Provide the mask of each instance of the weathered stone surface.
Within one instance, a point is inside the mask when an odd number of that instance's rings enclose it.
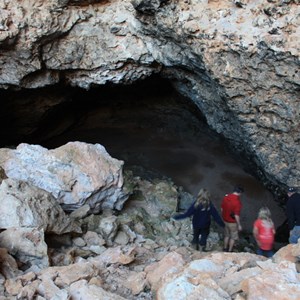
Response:
[[[123,183],[123,176],[122,172],[123,162],[112,158],[100,144],[95,145],[78,142],[71,142],[54,150],[49,150],[37,145],[21,144],[14,150],[1,149],[1,164],[9,178],[26,181],[32,185],[45,190],[52,194],[61,206],[66,210],[72,211],[86,204],[90,206],[91,212],[98,212],[104,208],[108,208],[121,209],[128,196],[122,189]]]
[[[19,269],[18,271],[18,266],[16,260],[9,254],[7,249],[3,248],[0,248],[0,273],[4,275],[6,279],[17,277],[20,273]]]
[[[109,248],[103,253],[99,256],[98,257],[89,259],[90,262],[99,268],[103,268],[106,264],[116,263],[120,264],[125,265],[129,264],[135,260],[135,247],[130,247],[127,249],[123,249],[119,246],[118,246],[114,248]]]
[[[141,299],[149,300],[156,299],[207,299],[228,300],[233,298],[237,300],[248,299],[262,299],[271,300],[275,297],[279,299],[294,300],[299,291],[300,278],[295,265],[298,258],[300,243],[282,248],[271,260],[251,253],[225,253],[220,251],[202,252],[194,250],[187,246],[178,248],[182,244],[180,240],[170,239],[165,240],[163,236],[158,236],[152,239],[137,235],[135,239],[128,241],[127,245],[120,246],[114,241],[112,247],[107,248],[95,245],[104,242],[97,232],[88,231],[79,238],[71,238],[66,235],[59,236],[61,247],[47,251],[53,266],[27,273],[22,273],[6,280],[0,276],[1,289],[0,296],[5,295],[14,299],[77,299],[126,299],[130,300]],[[132,208],[125,206],[123,218],[118,218],[122,226],[126,225],[134,231],[134,221],[137,215],[131,214]],[[164,220],[164,228],[172,227],[172,220],[165,220],[165,215],[162,211],[161,215],[155,215],[154,219]],[[175,234],[183,241],[191,229],[187,231],[181,230]],[[99,255],[92,252],[92,247],[102,247],[103,252]],[[21,241],[26,244],[28,238],[34,239],[34,236],[24,234]],[[32,252],[27,261],[38,254]],[[107,218],[112,215],[106,212],[103,217]],[[152,195],[144,192],[143,195],[147,198]],[[19,237],[19,231],[10,236]],[[157,179],[153,185],[161,186]],[[141,200],[147,206],[146,199]],[[156,209],[160,210],[162,206],[158,205]],[[97,215],[100,221],[103,215]],[[90,250],[85,250],[88,243]],[[145,218],[141,221],[151,222]],[[4,240],[0,234],[0,241]],[[153,186],[150,190],[156,190]],[[10,259],[4,255],[4,259]],[[145,185],[150,187],[149,182]],[[146,229],[144,235],[148,234]],[[68,241],[63,244],[64,239]],[[160,235],[160,231],[155,234]]]
[[[70,286],[70,284],[83,279],[89,279],[97,275],[97,271],[95,267],[91,264],[87,262],[80,263],[72,264],[65,267],[53,267],[46,269],[42,270],[40,274],[40,278],[44,281],[49,279],[54,278],[54,284],[62,288]]]
[[[80,226],[68,218],[58,203],[51,194],[26,182],[12,179],[4,179],[0,186],[1,209],[0,226],[2,229],[14,227],[20,227],[37,228],[47,233],[51,233],[62,234],[68,232],[81,232]]]
[[[124,300],[127,298],[124,298],[115,294],[109,293],[99,286],[97,286],[92,284],[88,284],[87,280],[82,280],[75,283],[73,283],[70,287],[70,296],[75,300],[84,300],[95,299],[116,300]]]
[[[264,179],[285,189],[286,185],[300,186],[299,117],[300,105],[298,90],[300,81],[299,68],[299,21],[295,16],[299,15],[299,1],[230,1],[184,0],[176,1],[58,1],[6,1],[1,2],[0,29],[1,68],[0,87],[5,88],[17,87],[34,88],[57,84],[62,76],[66,84],[86,88],[107,83],[130,83],[158,72],[172,81],[176,89],[193,101],[205,116],[209,125],[228,139],[240,153],[246,153],[258,167],[256,172]],[[51,106],[39,108],[46,111]]]
[[[300,290],[299,280],[300,278],[295,268],[295,265],[287,261],[283,261],[278,264],[273,264],[270,262],[265,262],[263,266],[263,270],[261,274],[257,275],[243,281],[242,288],[247,294],[247,298],[252,300],[257,299],[284,299],[295,300],[299,298]]]
[[[146,278],[146,274],[145,272],[141,272],[137,273],[138,272],[133,272],[127,279],[125,283],[124,283],[126,287],[127,287],[132,291],[133,295],[136,295],[140,293],[144,290],[147,285]]]
[[[151,265],[145,268],[146,276],[147,281],[150,283],[152,289],[157,290],[158,286],[160,282],[163,278],[171,275],[172,274],[176,273],[183,267],[184,263],[184,261],[181,255],[175,252],[166,255],[161,261]]]
[[[232,298],[223,290],[207,275],[201,276],[191,277],[187,274],[181,274],[169,282],[162,285],[159,289],[157,293],[157,299],[160,300],[175,299],[173,300],[187,299],[191,299],[195,300],[197,299],[201,300],[207,299],[228,300]]]
[[[21,262],[26,265],[27,264],[38,269],[42,269],[49,266],[49,261],[47,252],[48,248],[44,240],[44,232],[35,228],[14,228],[12,227],[0,233],[0,247],[8,249],[8,252],[13,255]]]

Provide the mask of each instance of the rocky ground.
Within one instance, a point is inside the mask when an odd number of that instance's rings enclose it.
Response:
[[[300,292],[299,287],[298,259],[300,255],[300,245],[288,245],[280,249],[271,260],[255,255],[255,245],[247,239],[241,238],[234,253],[222,253],[222,231],[213,222],[208,242],[208,252],[200,252],[193,249],[190,244],[192,231],[190,219],[175,221],[170,218],[178,209],[178,200],[185,206],[192,200],[190,194],[185,192],[168,179],[144,179],[138,176],[133,176],[132,172],[125,172],[124,177],[124,189],[132,192],[121,211],[106,209],[99,214],[90,214],[84,205],[66,216],[66,220],[70,220],[82,228],[82,232],[58,234],[46,232],[44,238],[42,230],[38,236],[37,231],[23,228],[14,228],[14,245],[4,242],[10,240],[11,229],[4,230],[0,235],[1,247],[1,299],[84,299],[88,300],[93,299],[181,299],[274,299],[274,292],[277,299],[293,299]],[[46,241],[47,252],[34,252],[35,260],[33,260],[32,248],[40,250]],[[11,179],[4,179],[1,185],[2,190]],[[15,196],[22,184],[15,187]],[[57,224],[60,218],[53,218]],[[49,264],[45,263],[48,258]]]

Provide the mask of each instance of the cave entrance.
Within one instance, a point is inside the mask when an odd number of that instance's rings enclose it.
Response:
[[[71,141],[79,141],[102,144],[111,156],[125,161],[124,169],[131,169],[135,174],[144,178],[151,177],[169,177],[177,186],[181,186],[192,195],[196,195],[200,188],[206,188],[211,192],[213,201],[219,210],[224,194],[230,192],[235,184],[240,184],[244,186],[246,192],[243,196],[243,212],[241,219],[244,229],[250,232],[260,206],[266,205],[271,209],[273,218],[276,226],[280,226],[285,219],[285,213],[275,202],[271,193],[254,177],[245,171],[242,165],[230,150],[224,139],[209,128],[204,117],[196,106],[188,99],[184,98],[175,91],[170,82],[159,78],[152,78],[129,86],[108,86],[94,88],[88,91],[73,88],[63,92],[67,94],[68,100],[52,107],[39,123],[39,127],[25,142],[35,143],[50,148],[55,148]]]

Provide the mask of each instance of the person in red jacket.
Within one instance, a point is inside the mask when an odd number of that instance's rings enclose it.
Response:
[[[224,246],[223,250],[225,251],[232,252],[235,243],[239,237],[238,233],[243,229],[240,222],[240,213],[242,208],[242,204],[240,198],[240,197],[244,190],[241,186],[236,186],[231,194],[226,194],[222,201],[221,205],[222,217],[225,224],[224,237]]]
[[[268,257],[272,257],[273,255],[273,246],[275,233],[275,229],[274,224],[271,218],[271,214],[270,210],[266,207],[262,207],[259,211],[257,220],[254,222],[253,229],[253,234],[258,246],[257,253],[259,255],[265,256]]]

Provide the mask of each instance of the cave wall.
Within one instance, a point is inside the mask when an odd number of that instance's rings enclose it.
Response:
[[[287,185],[300,187],[300,149],[299,144],[300,112],[299,86],[300,82],[299,65],[299,1],[254,1],[180,1],[69,1],[65,0],[37,1],[21,1],[14,0],[1,2],[0,31],[0,75],[1,101],[9,114],[21,115],[28,120],[28,126],[21,126],[20,118],[16,117],[12,125],[23,130],[22,134],[32,133],[33,123],[39,124],[40,118],[59,102],[69,101],[63,87],[72,86],[87,89],[107,84],[130,84],[156,74],[169,79],[177,90],[197,105],[211,127],[230,141],[234,149],[252,159],[257,166],[257,172],[269,182],[284,189]],[[60,86],[62,94],[41,94],[33,89],[56,85]],[[10,92],[22,89],[33,90],[29,97],[14,97]],[[27,116],[34,115],[33,119]]]

